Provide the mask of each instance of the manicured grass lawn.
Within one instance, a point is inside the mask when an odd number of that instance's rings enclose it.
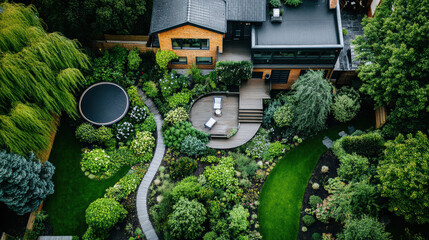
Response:
[[[49,216],[49,222],[54,230],[54,235],[75,235],[82,236],[86,230],[87,226],[85,222],[85,211],[89,204],[98,198],[103,197],[106,188],[114,185],[121,177],[125,175],[129,168],[128,166],[124,167],[114,176],[106,180],[101,181],[91,180],[83,174],[80,168],[81,150],[81,144],[75,139],[74,132],[74,128],[70,126],[68,119],[63,119],[55,140],[53,148],[49,160],[56,168],[53,178],[55,186],[55,193],[46,199],[44,206],[44,210],[46,210]]]
[[[353,125],[358,129],[365,129],[373,125],[372,121],[374,117],[371,115],[367,116],[361,116],[351,124],[341,124],[324,131],[320,133],[311,139],[305,141],[286,154],[279,162],[268,177],[261,191],[259,200],[261,204],[258,209],[258,217],[260,224],[260,231],[264,238],[269,240],[272,239],[297,239],[299,230],[300,212],[303,198],[306,186],[319,158],[327,149],[322,143],[323,137],[328,136],[333,140],[339,138],[338,133],[343,130],[347,131],[347,126]]]

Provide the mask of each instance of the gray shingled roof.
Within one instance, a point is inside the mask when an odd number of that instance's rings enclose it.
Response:
[[[226,4],[224,0],[209,0],[211,1],[203,0],[154,0],[150,32],[151,34],[161,32],[169,29],[187,24],[191,24],[218,32],[225,33],[226,31]]]
[[[227,4],[227,20],[229,21],[262,22],[266,21],[266,0],[226,0]]]

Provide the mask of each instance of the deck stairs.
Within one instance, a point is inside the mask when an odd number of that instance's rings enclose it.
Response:
[[[248,80],[242,86],[240,90],[239,109],[239,123],[261,123],[263,116],[263,99],[269,99],[270,97],[269,92],[268,94],[268,89],[264,80],[259,78],[253,78]]]
[[[239,123],[260,123],[262,122],[263,114],[263,110],[261,109],[239,109],[239,114],[238,119],[239,117]]]

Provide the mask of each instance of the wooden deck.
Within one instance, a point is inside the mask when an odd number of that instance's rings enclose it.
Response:
[[[239,106],[240,110],[245,109],[263,110],[263,99],[270,99],[270,96],[268,92],[268,87],[264,80],[262,79],[250,79],[245,82],[243,82],[241,87],[240,90],[240,104]]]
[[[246,143],[252,139],[259,129],[261,124],[259,123],[240,123],[240,127],[238,131],[235,135],[228,139],[211,139],[207,146],[208,147],[215,149],[230,149],[238,147]]]
[[[238,127],[238,104],[239,100],[238,95],[215,94],[203,97],[197,100],[192,107],[190,114],[190,120],[194,127],[199,130],[208,133],[212,135],[222,135],[226,137],[233,129]],[[223,97],[222,104],[222,117],[217,117],[214,115],[213,104],[213,96],[219,96]],[[210,130],[203,125],[211,118],[210,117],[214,118],[218,122]]]

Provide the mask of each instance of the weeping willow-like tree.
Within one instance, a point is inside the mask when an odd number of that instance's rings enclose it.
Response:
[[[332,102],[332,89],[329,83],[323,77],[323,72],[310,70],[298,79],[296,83],[292,86],[293,94],[297,102],[294,111],[294,117],[293,127],[299,131],[299,133],[309,136],[325,128],[325,122],[328,116]]]
[[[82,85],[84,78],[79,69],[88,69],[89,62],[87,56],[78,49],[78,43],[65,37],[58,33],[47,33],[44,29],[35,8],[31,6],[27,7],[17,4],[4,3],[0,5],[4,9],[0,16],[0,147],[13,152],[24,154],[46,148],[48,146],[52,124],[52,115],[65,112],[72,117],[76,117],[76,99],[74,95],[75,91]]]

